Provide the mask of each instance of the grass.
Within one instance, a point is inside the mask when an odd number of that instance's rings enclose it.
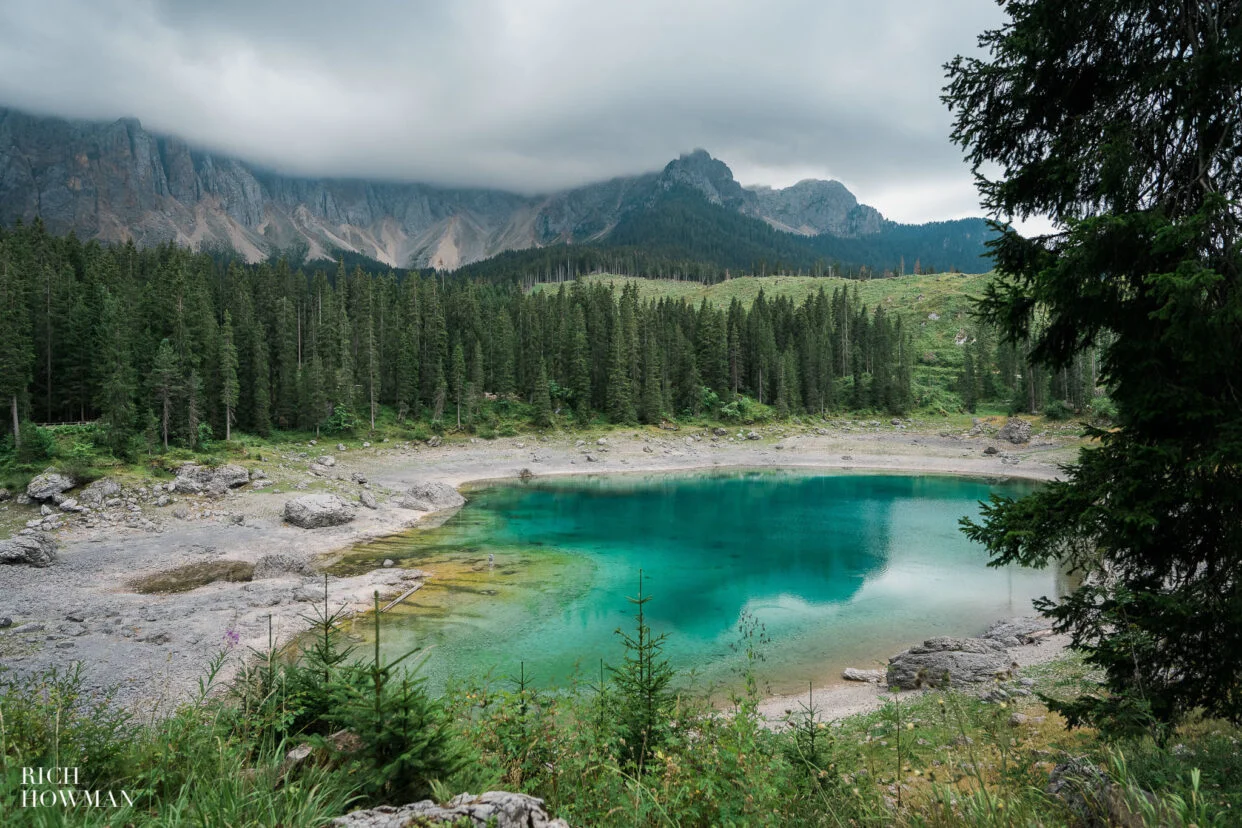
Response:
[[[658,745],[640,766],[624,761],[624,695],[603,673],[556,691],[536,691],[524,681],[485,679],[465,682],[432,704],[450,725],[454,753],[469,760],[443,778],[425,780],[438,800],[466,790],[505,789],[545,798],[550,811],[576,825],[609,826],[737,825],[864,826],[1058,826],[1081,822],[1071,803],[1046,792],[1050,770],[1070,757],[1106,771],[1115,785],[1106,801],[1146,815],[1144,824],[1226,826],[1242,807],[1242,766],[1238,728],[1219,721],[1193,720],[1180,728],[1167,748],[1146,740],[1107,744],[1092,729],[1069,730],[1032,695],[992,705],[967,692],[893,696],[880,710],[828,724],[812,707],[789,711],[787,728],[773,732],[758,718],[756,681],[722,711],[691,690],[679,691]],[[335,753],[313,728],[301,730],[291,723],[307,720],[307,705],[340,705],[344,685],[314,700],[319,666],[300,674],[276,649],[251,654],[242,677],[223,694],[214,682],[224,655],[208,666],[198,692],[179,709],[139,719],[110,705],[108,696],[86,693],[78,670],[9,678],[0,670],[0,820],[5,826],[102,825],[251,825],[318,826],[357,805],[372,773],[366,754]],[[84,786],[130,792],[136,805],[90,812],[20,808],[21,767],[81,767]],[[1071,656],[1027,670],[1042,689],[1057,694],[1089,690],[1094,676],[1079,658]],[[294,769],[284,763],[286,751],[302,741],[312,745],[314,760]],[[372,791],[367,802],[396,801]]]
[[[178,568],[157,573],[132,580],[128,586],[136,592],[143,594],[176,593],[185,592],[218,581],[238,582],[251,580],[255,564],[233,560],[220,560],[193,563]]]

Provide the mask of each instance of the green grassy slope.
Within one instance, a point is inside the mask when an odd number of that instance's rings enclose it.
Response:
[[[857,292],[870,310],[879,305],[898,314],[913,333],[916,357],[915,382],[919,385],[949,387],[955,382],[962,363],[961,350],[954,342],[960,333],[974,329],[975,324],[969,315],[972,297],[980,297],[992,274],[938,273],[868,280],[853,280],[799,276],[741,277],[710,285],[689,281],[645,279],[602,274],[584,277],[584,282],[611,284],[618,292],[627,281],[636,283],[641,301],[665,298],[681,299],[697,306],[703,299],[725,308],[735,298],[747,305],[753,302],[761,289],[767,297],[787,296],[797,304],[822,288],[828,293],[843,286]],[[559,284],[536,284],[532,290],[557,290]]]

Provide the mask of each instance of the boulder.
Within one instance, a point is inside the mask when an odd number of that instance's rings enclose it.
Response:
[[[439,435],[434,435],[425,442],[428,447],[434,448],[438,447],[442,445],[442,439]]]
[[[105,477],[91,483],[80,492],[77,500],[81,503],[93,506],[102,505],[107,499],[118,497],[121,492],[121,485],[111,478]]]
[[[993,639],[938,637],[926,640],[921,646],[913,647],[891,658],[887,670],[888,686],[903,689],[915,689],[923,687],[966,687],[1011,676],[1014,665],[1004,646]]]
[[[886,676],[885,671],[877,669],[862,669],[850,667],[842,671],[842,676],[843,680],[860,682],[877,683],[883,682]]]
[[[1075,818],[1074,824],[1088,828],[1108,828],[1113,825],[1122,828],[1144,828],[1149,825],[1179,825],[1183,822],[1163,803],[1150,793],[1135,787],[1130,788],[1113,781],[1101,770],[1085,758],[1072,757],[1056,765],[1050,773],[1046,792],[1051,796],[1062,801]],[[1150,814],[1154,819],[1145,818],[1144,811]]]
[[[996,455],[999,453],[997,448],[993,446],[988,446],[983,450],[983,454],[990,456]]]
[[[26,495],[33,500],[43,501],[52,499],[56,495],[60,494],[72,488],[76,482],[72,477],[60,473],[50,468],[43,473],[32,479],[27,486]]]
[[[1032,644],[1052,634],[1052,626],[1050,620],[1036,616],[1029,616],[994,622],[983,634],[982,638],[996,641],[1006,647],[1011,647]]]
[[[206,467],[195,464],[184,464],[177,470],[173,490],[178,492],[190,494],[200,494],[206,492],[221,495],[225,490],[246,485],[250,479],[249,472],[241,465],[232,464],[216,467]]]
[[[447,484],[436,482],[424,481],[415,484],[408,488],[400,503],[401,507],[423,511],[437,511],[459,507],[465,504],[465,498],[453,487]]]
[[[750,440],[758,440],[762,437],[755,431],[751,430],[745,434],[745,439]]]
[[[1005,425],[1001,427],[997,433],[997,438],[1015,444],[1024,444],[1030,442],[1031,432],[1031,424],[1019,418],[1014,417],[1008,419]]]
[[[4,502],[10,500],[12,497],[12,492],[6,488],[0,487],[0,502]]]
[[[274,553],[261,556],[255,564],[252,579],[256,580],[294,575],[299,576],[309,576],[315,574],[311,566],[305,560],[289,555],[281,553]]]
[[[213,476],[216,481],[221,482],[228,488],[237,488],[246,485],[249,481],[250,477],[249,472],[245,467],[234,464],[227,464],[213,469]]]
[[[525,794],[491,791],[476,797],[468,793],[459,795],[441,807],[430,799],[398,807],[386,806],[356,811],[335,819],[331,824],[340,828],[404,828],[408,826],[494,826],[498,828],[569,828],[565,821],[551,818],[546,812],[543,800]]]
[[[324,455],[316,458],[314,462],[319,465],[326,467],[331,467],[335,466],[336,462],[335,458],[330,455]]]
[[[354,510],[352,506],[335,494],[312,494],[298,496],[287,501],[284,508],[284,520],[293,525],[307,529],[335,526],[350,522],[354,519]]]
[[[56,560],[55,544],[51,537],[41,532],[30,532],[0,541],[0,564],[23,564],[40,568],[49,566]]]
[[[378,508],[378,503],[373,493],[368,490],[362,490],[359,495],[359,500],[363,507],[374,510]]]

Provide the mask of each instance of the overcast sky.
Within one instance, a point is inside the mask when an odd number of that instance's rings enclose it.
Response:
[[[891,219],[921,221],[981,214],[973,182],[959,148],[949,143],[950,116],[939,100],[944,61],[974,49],[978,33],[1003,21],[994,0],[871,0],[865,3],[817,0],[349,0],[0,0],[0,104],[50,114],[109,120],[132,114],[150,130],[180,135],[191,143],[293,174],[385,178],[545,192],[610,177],[658,169],[680,153],[700,146],[728,163],[741,183],[786,186],[806,177],[836,178]]]

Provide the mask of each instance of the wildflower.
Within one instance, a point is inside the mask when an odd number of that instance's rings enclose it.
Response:
[[[912,730],[914,729],[914,725],[911,721],[906,724],[906,729],[908,730]]]
[[[224,638],[227,648],[230,649],[234,648],[240,642],[240,633],[236,630],[230,627],[224,634]]]

